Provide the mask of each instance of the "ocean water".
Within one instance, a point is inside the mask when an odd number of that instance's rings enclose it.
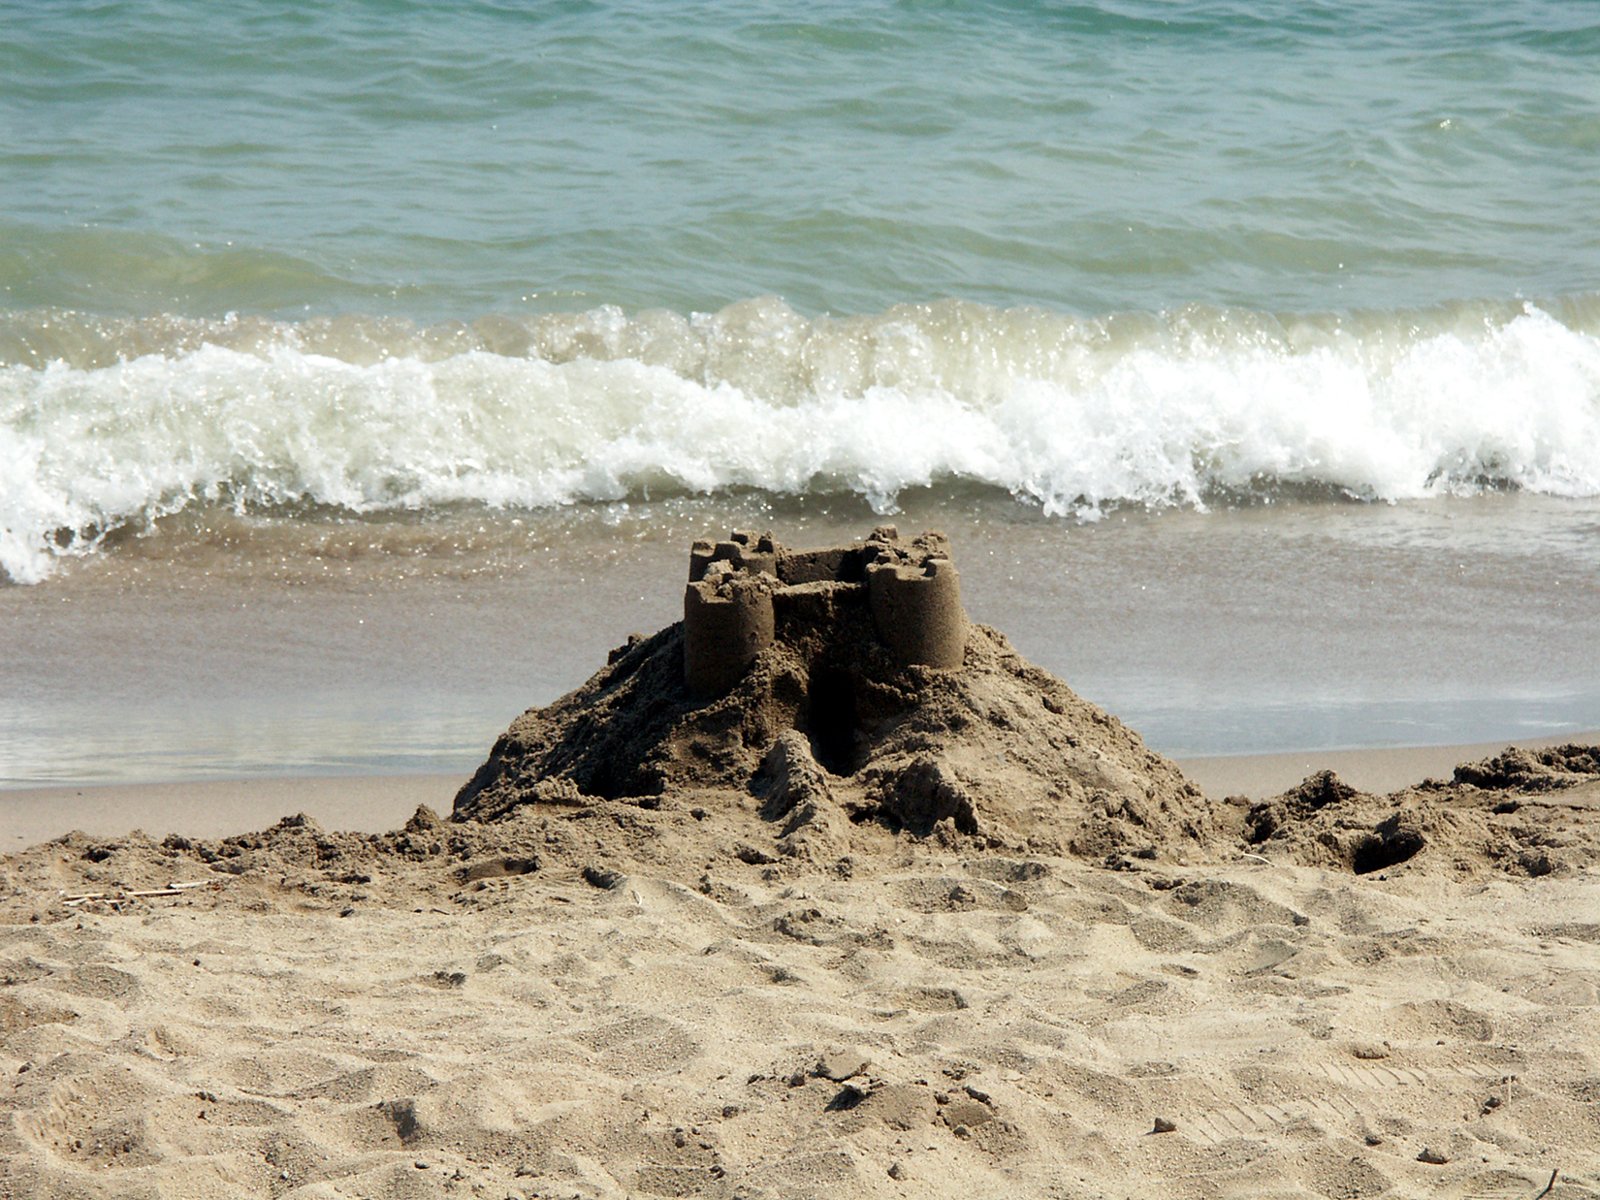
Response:
[[[437,3],[211,6],[174,1],[0,6],[0,623],[0,785],[315,771],[466,769],[515,711],[572,687],[629,631],[673,619],[686,541],[733,524],[769,526],[788,542],[859,534],[881,520],[945,527],[956,541],[971,610],[1166,749],[1189,754],[1475,740],[1600,726],[1600,223],[1600,10],[1568,3],[1219,2],[763,4]]]

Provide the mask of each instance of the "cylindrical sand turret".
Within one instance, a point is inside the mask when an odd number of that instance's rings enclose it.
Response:
[[[758,654],[772,644],[774,637],[774,613],[769,582],[754,578],[741,578],[713,572],[710,578],[688,584],[685,592],[684,639],[684,676],[691,694],[705,699],[727,692],[741,677]]]
[[[963,665],[967,631],[967,623],[959,592],[959,574],[948,558],[929,558],[921,565],[886,562],[867,567],[867,589],[871,613],[879,636],[901,663],[958,669]]]
[[[770,534],[757,535],[748,531],[734,531],[728,540],[713,543],[707,539],[699,539],[692,544],[690,556],[690,582],[704,578],[711,565],[716,562],[728,562],[735,570],[753,574],[764,572],[773,575],[777,573],[778,548]]]

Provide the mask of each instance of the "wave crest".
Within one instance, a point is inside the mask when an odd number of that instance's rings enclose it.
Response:
[[[997,486],[1057,514],[1091,518],[1115,503],[1202,506],[1218,493],[1270,496],[1287,489],[1391,501],[1502,486],[1572,496],[1600,494],[1600,300],[1581,297],[1555,304],[1478,304],[1423,311],[1288,317],[1228,308],[1084,318],[947,301],[855,318],[806,318],[774,299],[747,300],[714,314],[591,312],[420,326],[396,319],[347,317],[289,323],[250,318],[113,320],[68,313],[10,313],[0,321],[0,570],[19,583],[46,578],[59,555],[91,551],[109,531],[218,499],[240,508],[308,504],[365,512],[469,503],[528,508],[747,487],[777,493],[854,491],[889,512],[900,490],[952,482]]]

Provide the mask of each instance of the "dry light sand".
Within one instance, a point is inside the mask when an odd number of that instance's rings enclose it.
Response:
[[[388,840],[324,834],[310,821],[223,843],[68,837],[12,856],[0,866],[0,1195],[20,1197],[457,1196],[1353,1196],[1526,1197],[1600,1196],[1600,897],[1593,857],[1534,877],[1435,845],[1394,869],[1362,875],[1241,850],[1118,871],[1076,858],[957,847],[865,829],[852,853],[827,866],[765,860],[754,802],[713,829],[704,797],[683,796],[653,811],[602,803],[466,831],[424,818]],[[1566,788],[1561,812],[1591,820],[1596,788]],[[129,894],[198,880],[174,896]]]
[[[825,581],[780,591],[775,640],[724,696],[688,699],[680,626],[625,646],[578,692],[515,721],[459,796],[387,833],[329,832],[305,816],[237,837],[70,834],[0,858],[0,1198],[657,1197],[1423,1197],[1522,1200],[1600,1198],[1600,747],[1508,751],[1398,791],[1359,791],[1327,773],[1264,799],[1199,786],[1119,723],[1019,659],[998,632],[973,626],[960,669],[902,668],[876,649],[852,584]]]

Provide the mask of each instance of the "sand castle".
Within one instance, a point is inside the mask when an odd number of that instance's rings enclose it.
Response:
[[[494,820],[528,804],[581,809],[618,802],[651,810],[676,803],[733,816],[754,810],[776,854],[824,859],[882,831],[1105,856],[1180,852],[1209,836],[1209,807],[1178,770],[1117,721],[1017,655],[1000,632],[968,620],[948,540],[937,532],[905,538],[886,525],[855,543],[818,549],[789,550],[771,535],[740,532],[692,545],[682,622],[614,648],[605,667],[574,692],[515,720],[455,799],[456,819]]]
[[[779,614],[799,609],[817,592],[829,592],[835,603],[866,605],[878,638],[900,664],[956,669],[964,662],[968,623],[960,600],[959,579],[944,535],[931,532],[904,543],[894,526],[881,526],[856,545],[809,550],[788,550],[770,536],[735,530],[725,542],[698,541],[692,546],[684,616],[684,675],[691,693],[704,699],[724,694],[775,640]]]

